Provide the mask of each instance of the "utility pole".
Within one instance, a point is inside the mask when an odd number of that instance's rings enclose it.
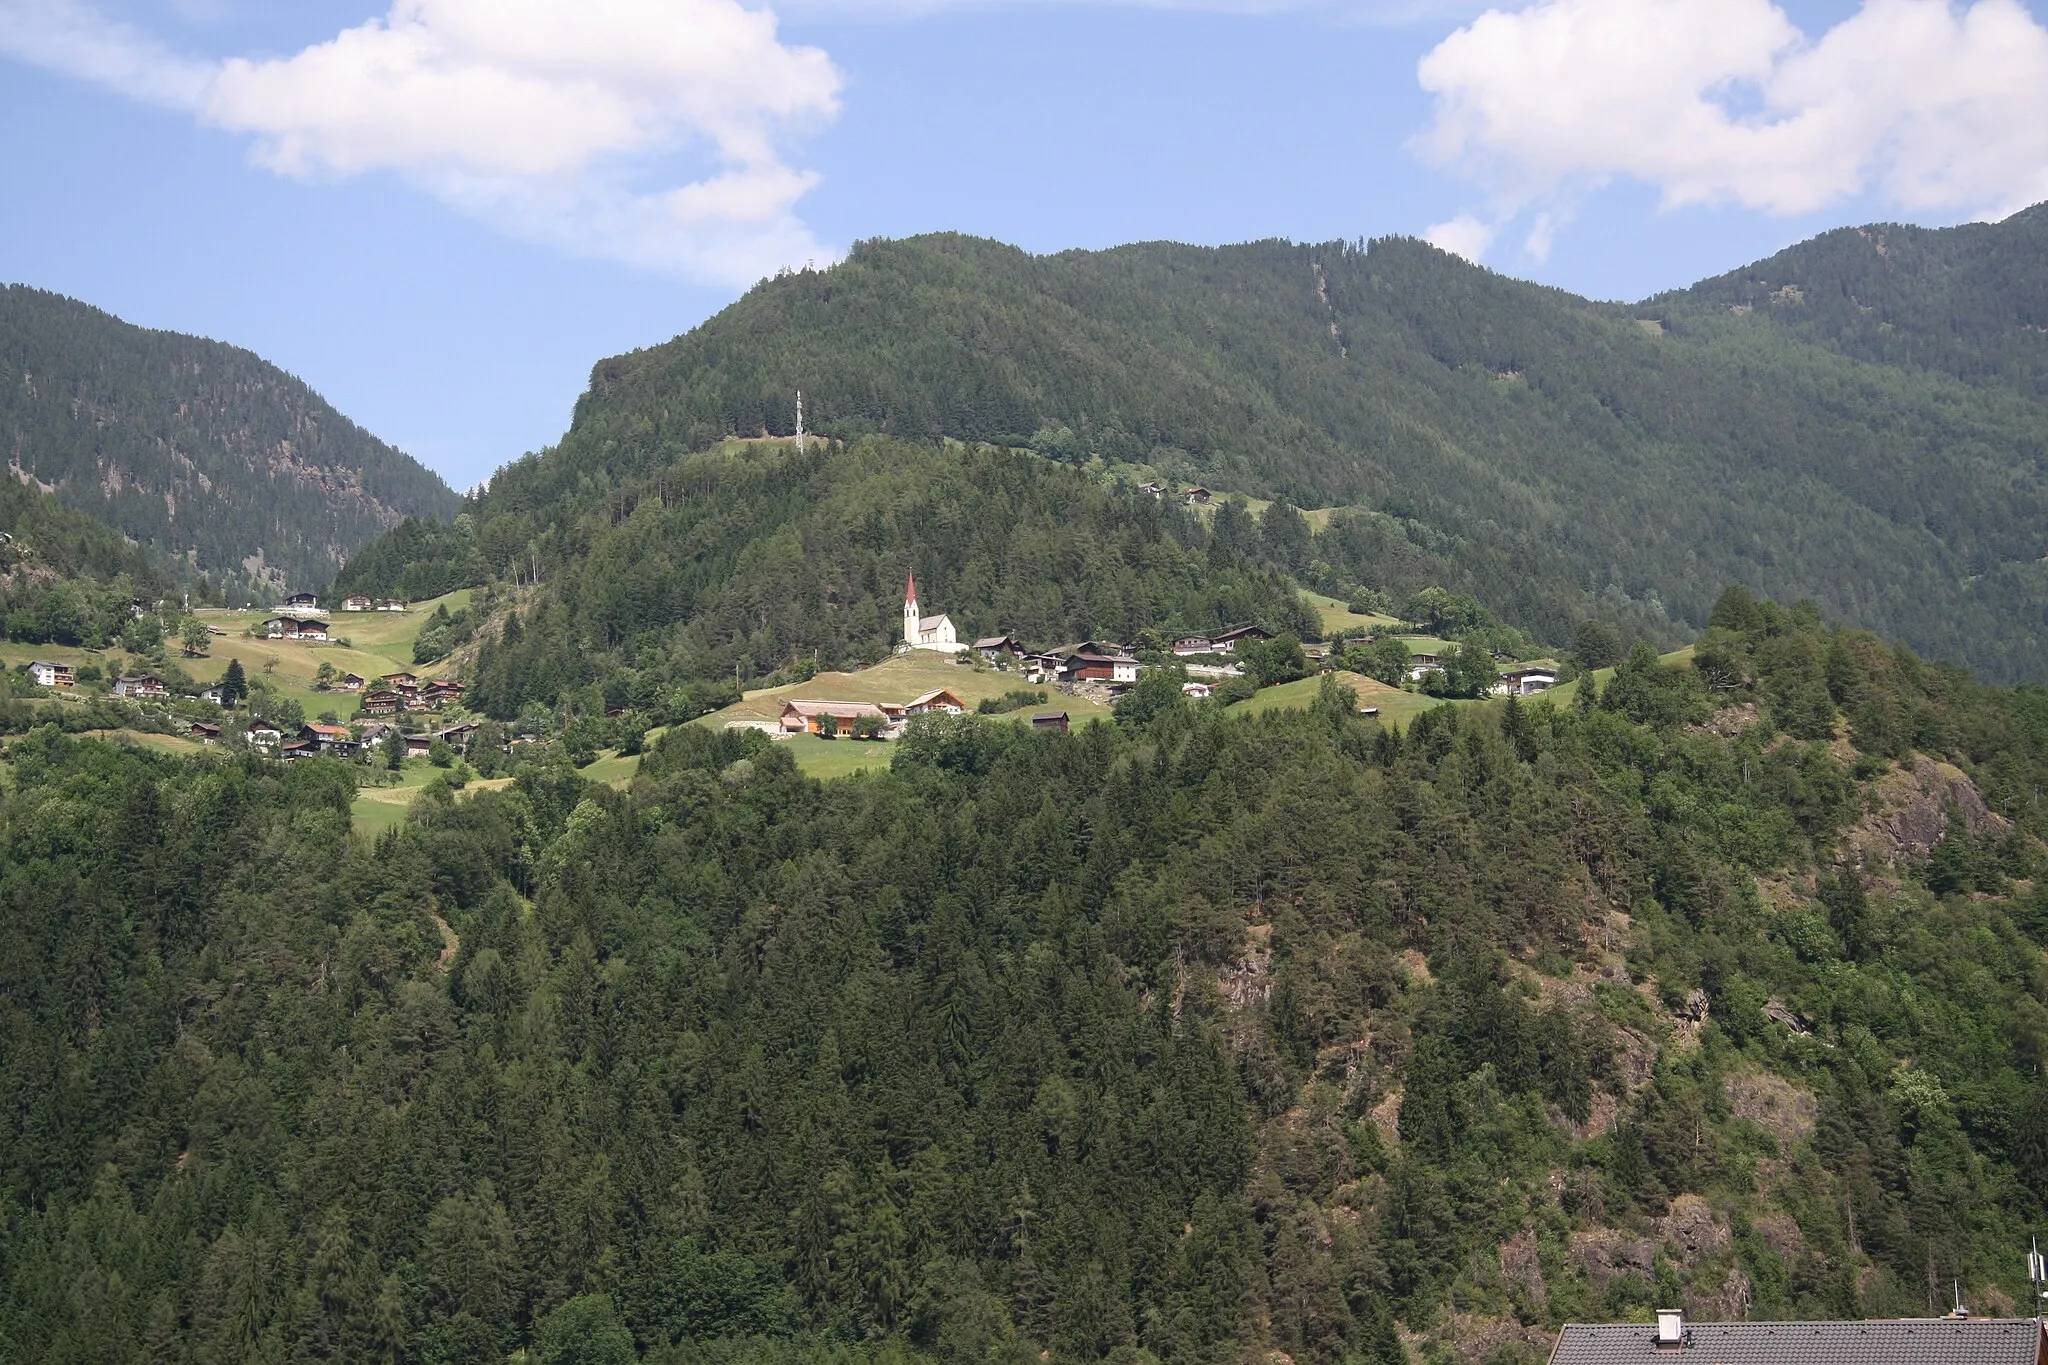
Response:
[[[798,455],[803,455],[805,447],[805,437],[803,419],[803,398],[800,389],[796,394],[796,442]]]

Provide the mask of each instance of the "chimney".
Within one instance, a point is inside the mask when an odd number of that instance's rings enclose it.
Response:
[[[1682,1309],[1660,1309],[1657,1313],[1657,1345],[1659,1349],[1679,1349],[1684,1345],[1684,1322]]]

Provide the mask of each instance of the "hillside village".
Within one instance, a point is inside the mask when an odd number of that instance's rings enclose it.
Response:
[[[1188,700],[1242,700],[1247,685],[1246,656],[1276,641],[1275,633],[1250,623],[1143,645],[1097,640],[1037,649],[1007,632],[965,641],[948,613],[926,614],[913,570],[906,583],[897,656],[928,655],[1018,678],[1026,686],[1003,697],[989,697],[973,708],[955,688],[935,687],[899,699],[816,695],[783,695],[773,716],[739,706],[723,722],[728,728],[759,730],[776,737],[811,736],[824,739],[893,740],[920,714],[1014,713],[1033,728],[1067,730],[1075,719],[1070,702],[1108,713],[1150,669],[1169,668],[1184,678],[1179,689]],[[1494,697],[1531,697],[1558,685],[1563,670],[1551,660],[1492,659],[1499,666],[1479,694]],[[1398,677],[1382,685],[1424,688],[1450,664],[1457,648],[1429,636],[1385,635],[1402,643]],[[1338,671],[1349,653],[1369,647],[1393,621],[1376,626],[1376,634],[1340,635],[1335,641],[1300,645],[1301,675]],[[1163,497],[1165,485],[1145,484],[1138,492]],[[1207,499],[1209,490],[1196,488],[1183,495],[1190,501]],[[1380,709],[1361,696],[1359,710],[1375,716]],[[1029,688],[1045,689],[1029,701]]]

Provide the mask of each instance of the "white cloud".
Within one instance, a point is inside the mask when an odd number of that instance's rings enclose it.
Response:
[[[1496,235],[1497,228],[1471,215],[1462,215],[1432,226],[1424,233],[1425,240],[1441,249],[1476,263],[1482,259]]]
[[[182,107],[193,105],[212,74],[206,64],[182,59],[130,25],[114,22],[76,5],[45,0],[0,0],[0,54],[69,76],[113,88],[143,102]]]
[[[774,15],[731,0],[394,0],[388,13],[287,57],[192,64],[72,0],[0,0],[0,49],[141,98],[180,105],[211,125],[254,136],[253,159],[279,174],[306,178],[390,171],[504,230],[565,249],[703,279],[745,283],[779,266],[829,258],[797,217],[795,206],[816,178],[784,163],[781,140],[836,114],[841,77],[825,53],[780,42]],[[647,189],[648,168],[682,160],[700,168],[688,183]],[[14,17],[27,18],[34,42],[11,33]]]
[[[1807,213],[1873,188],[1904,209],[1995,216],[2048,196],[2048,33],[2017,0],[1866,0],[1860,11],[1812,41],[1771,0],[1544,0],[1519,12],[1490,11],[1450,36],[1421,61],[1418,79],[1436,99],[1434,124],[1416,143],[1423,155],[1474,180],[1489,193],[1497,226],[1534,203],[1567,201],[1574,191],[1622,176],[1657,186],[1665,208],[1724,202],[1777,214]]]

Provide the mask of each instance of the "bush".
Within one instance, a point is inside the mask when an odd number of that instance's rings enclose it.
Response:
[[[976,707],[977,714],[987,715],[1004,714],[1028,707],[1044,704],[1048,699],[1048,693],[1042,689],[1016,688],[1007,691],[997,697],[984,698]]]

